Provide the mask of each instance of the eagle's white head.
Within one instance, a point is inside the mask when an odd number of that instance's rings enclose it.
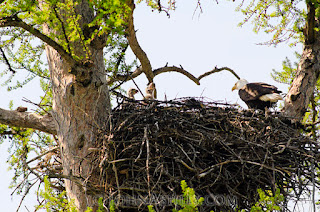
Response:
[[[248,81],[244,79],[239,79],[241,80],[238,80],[232,88],[232,91],[241,89],[242,88],[247,84],[248,84]]]

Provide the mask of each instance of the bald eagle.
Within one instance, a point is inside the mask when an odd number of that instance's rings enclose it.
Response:
[[[282,93],[283,92],[279,91],[277,87],[264,83],[260,82],[256,83],[248,83],[248,81],[244,79],[239,79],[233,87],[232,90],[239,90],[239,95],[242,100],[246,103],[249,109],[258,109],[265,110],[265,108],[269,108],[275,105],[278,100],[282,100],[280,93]]]

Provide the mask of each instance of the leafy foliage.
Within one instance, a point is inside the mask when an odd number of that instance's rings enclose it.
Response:
[[[277,188],[274,195],[272,195],[271,191],[268,193],[265,192],[260,189],[258,189],[259,197],[260,197],[258,202],[252,207],[250,211],[253,212],[260,212],[264,211],[267,212],[276,211],[280,211],[281,209],[280,204],[284,201],[284,197],[281,193],[280,195],[280,190],[281,189]]]
[[[183,194],[183,199],[173,199],[172,201],[175,205],[176,208],[178,206],[182,208],[179,211],[175,208],[174,207],[173,212],[194,212],[198,211],[198,206],[201,206],[202,202],[203,204],[204,199],[205,198],[201,197],[199,199],[196,197],[194,189],[188,187],[188,186],[185,180],[182,180],[181,182],[181,186]]]
[[[109,204],[109,211],[111,212],[115,212],[116,210],[116,206],[114,200],[111,200]]]
[[[151,212],[156,212],[153,207],[152,205],[148,205],[148,211]]]
[[[25,0],[16,1],[8,0],[4,4],[0,4],[0,11],[6,11],[0,14],[0,19],[8,17],[17,17],[40,32],[45,34],[59,45],[76,60],[88,59],[91,55],[90,50],[91,41],[102,36],[107,35],[107,41],[106,46],[114,49],[118,52],[117,46],[122,46],[126,41],[124,38],[125,34],[126,20],[130,8],[125,4],[125,0],[114,0],[102,1],[98,0],[88,1],[95,14],[95,18],[90,23],[85,23],[82,19],[81,13],[78,13],[79,2],[71,0],[63,1],[49,0],[40,2]],[[8,76],[3,84],[10,90],[21,87],[26,84],[37,76],[41,78],[49,79],[49,72],[46,64],[42,63],[45,61],[44,54],[44,43],[28,32],[23,29],[12,27],[1,28],[0,33],[1,37],[0,44],[0,48],[5,52],[5,57],[0,57],[0,63],[7,64],[7,69],[1,71],[0,76]],[[18,70],[26,70],[31,73],[26,77],[22,75],[25,81],[16,80],[15,85],[11,85]],[[111,58],[107,62],[107,64],[117,63],[119,57]],[[47,33],[44,26],[48,26],[51,30]],[[18,78],[21,78],[21,71]],[[107,49],[108,53],[111,50]],[[7,61],[10,61],[8,65]]]
[[[299,63],[295,62],[292,64],[290,60],[286,57],[284,61],[282,63],[282,71],[276,71],[274,68],[271,74],[272,78],[276,81],[280,83],[284,83],[290,85],[291,85],[292,82],[296,74],[298,64]],[[299,60],[301,56],[300,54],[296,52],[296,56]]]
[[[171,10],[175,10],[175,6],[176,2],[175,0],[168,0],[166,5],[163,5],[163,2],[156,0],[138,0],[137,3],[140,3],[144,1],[146,4],[154,10],[162,11],[165,10],[163,11],[169,12]]]
[[[52,211],[61,211],[76,212],[78,211],[71,200],[69,203],[66,196],[66,191],[60,192],[62,193],[57,193],[56,191],[52,189],[51,184],[47,176],[44,179],[44,190],[42,191],[40,191],[40,195],[44,198],[45,202],[45,204],[37,207],[39,208],[37,209],[42,208],[47,209],[45,210],[49,212]]]
[[[262,30],[266,33],[273,35],[272,39],[266,43],[271,44],[277,44],[280,42],[286,41],[291,38],[295,39],[292,44],[295,44],[302,41],[304,37],[303,36],[302,29],[305,23],[306,17],[306,12],[303,5],[300,0],[259,0],[257,1],[253,0],[245,3],[244,5],[244,1],[238,6],[236,10],[242,12],[246,16],[244,20],[239,24],[241,26],[246,23],[250,20],[252,20],[254,26],[253,30],[257,33]]]

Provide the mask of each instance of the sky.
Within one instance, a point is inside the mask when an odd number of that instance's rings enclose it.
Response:
[[[181,0],[176,3],[177,8],[169,18],[163,13],[153,12],[142,3],[137,5],[134,16],[135,26],[139,43],[148,56],[154,69],[169,65],[181,66],[197,77],[217,66],[218,68],[226,66],[234,70],[241,78],[245,78],[250,82],[264,82],[275,85],[286,94],[288,86],[274,82],[270,75],[273,69],[281,70],[283,60],[287,57],[295,61],[294,51],[302,52],[302,46],[288,47],[288,43],[282,43],[276,47],[256,44],[270,40],[271,36],[261,33],[256,35],[252,30],[252,25],[249,23],[242,27],[236,26],[245,17],[240,13],[235,11],[236,3],[229,1],[219,1],[218,5],[215,0],[202,2],[203,13],[196,9],[196,0]],[[164,100],[165,94],[168,100],[181,97],[205,97],[213,101],[221,101],[231,103],[237,103],[246,108],[245,104],[240,100],[237,92],[231,92],[231,88],[237,80],[232,74],[225,70],[202,79],[199,86],[181,74],[175,73],[165,73],[155,77],[155,81],[159,100]],[[0,145],[0,205],[9,212],[16,211],[21,197],[17,196],[10,196],[12,190],[8,189],[13,173],[7,171],[8,165],[5,163],[9,156],[7,152],[9,142]],[[7,92],[5,87],[0,87],[0,108],[8,109],[9,101],[13,100],[14,108],[23,105],[32,110],[32,106],[22,101],[23,97],[39,103],[39,96],[42,94],[39,87],[39,83],[34,81],[22,89]],[[32,195],[23,203],[20,211],[32,211],[36,196]],[[140,76],[134,80],[143,92],[147,83],[145,76]],[[131,81],[123,85],[124,90],[135,86]],[[142,99],[141,95],[137,94],[135,99]],[[129,58],[136,58],[129,51]],[[301,211],[309,211],[305,208]]]

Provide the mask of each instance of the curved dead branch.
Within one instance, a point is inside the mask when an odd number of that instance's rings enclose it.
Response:
[[[221,71],[226,70],[230,72],[238,79],[240,79],[240,78],[231,68],[225,67],[219,68],[215,67],[214,69],[199,76],[198,78],[193,75],[192,74],[181,67],[172,66],[168,67],[169,66],[166,66],[159,68],[152,71],[154,77],[162,73],[169,72],[177,72],[183,74],[198,85],[200,85],[200,80],[205,77],[210,75]],[[108,79],[108,85],[109,85],[117,81],[121,81],[125,82],[130,80],[138,76],[142,73],[144,73],[142,69],[142,67],[138,67],[134,72],[130,72],[129,74],[119,74],[112,77]]]
[[[147,78],[149,82],[153,82],[154,74],[153,76],[152,68],[151,64],[146,54],[141,47],[138,42],[136,35],[135,28],[134,30],[133,14],[135,7],[134,1],[132,0],[127,0],[127,4],[131,9],[127,19],[128,25],[126,30],[127,34],[127,38],[130,46],[135,55],[139,60],[141,64],[143,72],[145,73]]]
[[[25,112],[21,112],[9,110],[1,109],[0,107],[0,122],[1,124],[5,124],[11,126],[17,127],[30,128],[42,131],[43,132],[55,135],[57,134],[56,128],[54,120],[51,115],[46,115],[42,116],[35,113]]]
[[[142,66],[141,70],[137,70],[129,75],[118,75],[109,80],[107,84],[111,84],[116,81],[127,81],[134,77],[138,76],[143,72],[144,72],[149,82],[153,82],[153,78],[157,75],[161,73],[174,71],[182,74],[186,76],[198,85],[200,85],[200,80],[205,77],[213,73],[219,72],[223,70],[227,70],[231,72],[235,76],[239,79],[241,78],[231,69],[227,67],[218,68],[216,67],[211,71],[205,73],[201,75],[197,78],[190,73],[183,69],[182,67],[180,68],[173,66],[168,68],[167,66],[153,70],[149,59],[146,54],[140,46],[136,36],[136,32],[134,28],[133,13],[135,8],[135,4],[133,0],[127,0],[127,4],[131,10],[129,14],[128,13],[127,24],[128,24],[126,30],[127,35],[127,39],[131,48],[135,55],[139,60]]]
[[[197,78],[193,75],[187,71],[182,68],[177,67],[173,66],[169,67],[164,67],[156,69],[153,72],[154,76],[155,76],[162,73],[169,72],[176,72],[180,73],[184,75],[194,82],[198,85],[200,85],[199,78]]]
[[[215,73],[225,70],[229,71],[230,72],[238,79],[240,79],[240,77],[231,69],[227,67],[217,68],[216,66],[214,69],[199,76],[198,79],[199,81],[203,78],[212,74]]]

